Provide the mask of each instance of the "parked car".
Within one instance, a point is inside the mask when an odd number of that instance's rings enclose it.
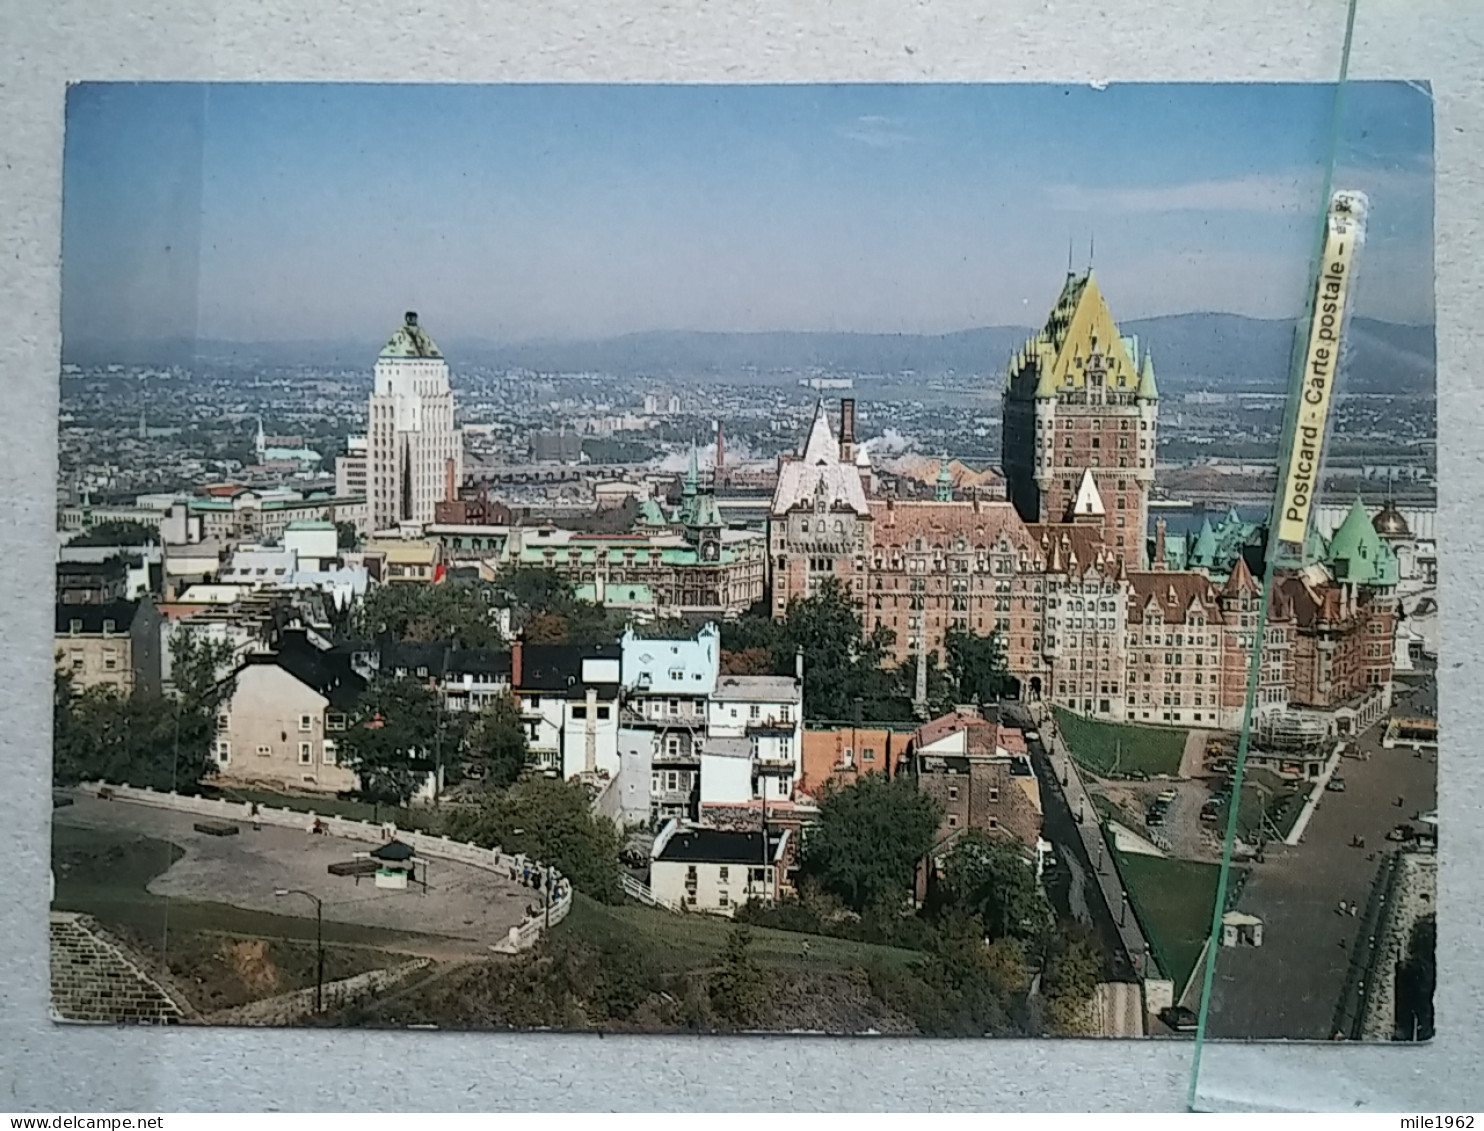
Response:
[[[1178,791],[1174,789],[1167,789],[1160,792],[1157,797],[1157,802],[1168,805],[1174,802],[1178,797]]]
[[[1406,842],[1412,840],[1416,834],[1412,827],[1408,824],[1397,824],[1387,835],[1387,841]]]
[[[1039,732],[1033,729],[1024,731],[1024,738],[1030,742],[1040,742],[1040,737]]]
[[[1146,814],[1145,823],[1147,827],[1158,827],[1164,824],[1165,815],[1164,811],[1152,807]]]
[[[1178,1034],[1195,1033],[1198,1027],[1198,1018],[1196,1013],[1187,1007],[1177,1005],[1162,1010],[1159,1015],[1161,1021],[1174,1032]]]
[[[1343,792],[1346,788],[1346,783],[1343,777],[1333,776],[1326,782],[1325,789],[1332,792]]]

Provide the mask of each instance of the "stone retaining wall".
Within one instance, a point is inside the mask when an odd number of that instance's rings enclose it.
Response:
[[[1364,1007],[1362,1039],[1383,1041],[1393,1039],[1396,1025],[1395,985],[1397,965],[1407,958],[1412,932],[1419,919],[1436,911],[1437,893],[1437,857],[1433,854],[1405,853],[1400,858],[1390,906],[1385,909],[1373,959],[1374,966]]]
[[[185,1018],[186,1010],[130,957],[122,943],[109,937],[89,916],[68,912],[50,913],[50,959],[51,1009],[56,1017],[66,1021],[115,1024],[177,1024]]]
[[[254,1002],[211,1015],[207,1020],[213,1024],[248,1026],[285,1026],[294,1024],[313,1014],[316,990],[312,987]],[[326,984],[321,990],[324,1011],[340,1009],[373,996],[403,981],[430,966],[430,959],[420,958],[387,968],[370,971]]]

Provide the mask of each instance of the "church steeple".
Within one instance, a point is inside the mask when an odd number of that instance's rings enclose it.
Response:
[[[940,460],[940,467],[936,483],[936,501],[941,502],[951,502],[953,498],[953,484],[948,455],[944,453]]]

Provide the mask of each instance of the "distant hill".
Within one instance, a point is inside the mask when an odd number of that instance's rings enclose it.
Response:
[[[440,340],[452,363],[553,372],[606,372],[624,376],[691,377],[825,370],[859,374],[917,374],[998,377],[1011,353],[1035,331],[1027,327],[993,326],[938,335],[783,332],[749,333],[647,332],[594,341],[503,344],[474,340]],[[1216,313],[1192,313],[1123,322],[1123,332],[1137,335],[1153,352],[1160,389],[1166,395],[1197,391],[1281,392],[1289,376],[1296,323]],[[369,370],[378,345],[361,342],[232,343],[201,340],[111,345],[68,341],[64,360],[78,364],[186,364],[195,359],[250,366],[311,365]],[[1352,392],[1432,393],[1435,389],[1435,328],[1355,318],[1342,386]]]

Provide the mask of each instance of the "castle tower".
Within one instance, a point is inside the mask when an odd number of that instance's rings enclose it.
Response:
[[[388,529],[402,522],[425,523],[433,521],[435,505],[445,493],[448,462],[452,461],[455,481],[462,482],[463,454],[462,436],[454,426],[454,403],[447,364],[434,342],[419,324],[416,312],[407,312],[403,324],[382,351],[375,365],[373,392],[370,399],[367,444],[367,486],[369,517],[374,530]]]
[[[1154,478],[1158,400],[1152,358],[1135,337],[1121,336],[1090,269],[1084,276],[1070,273],[1042,331],[1015,353],[1009,365],[1003,395],[1003,461],[1009,497],[1024,521],[1047,523],[1071,522],[1085,472],[1090,474],[1105,511],[1102,524],[1105,546],[1130,569],[1145,569],[1149,497]]]

